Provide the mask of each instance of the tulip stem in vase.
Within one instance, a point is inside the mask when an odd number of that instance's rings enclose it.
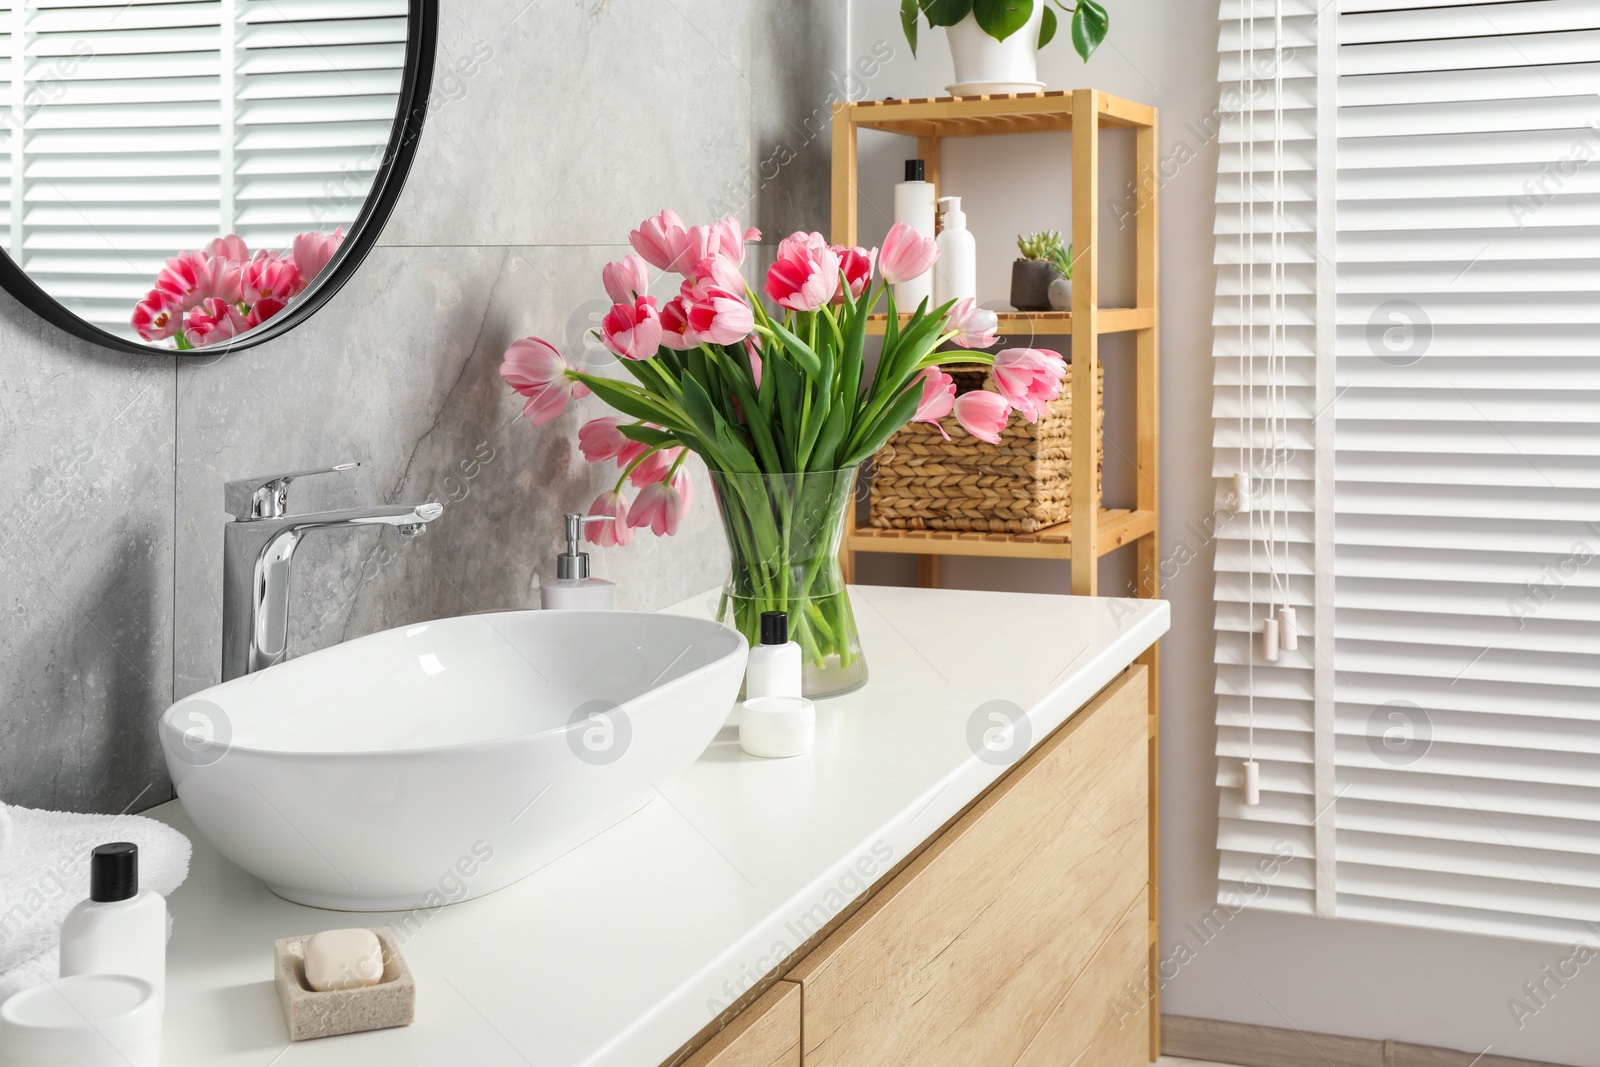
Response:
[[[858,467],[909,421],[953,422],[981,440],[995,444],[1012,410],[1033,422],[1062,387],[1066,367],[1059,354],[1042,350],[944,351],[944,342],[980,350],[996,343],[996,316],[969,299],[932,308],[924,301],[902,325],[889,287],[929,271],[938,253],[933,241],[897,224],[880,249],[834,247],[818,234],[797,233],[783,240],[762,287],[775,307],[766,307],[741,274],[746,243],[760,237],[729,217],[711,225],[687,227],[667,210],[629,234],[635,253],[605,267],[601,280],[613,303],[598,333],[632,381],[576,370],[553,345],[533,337],[512,344],[500,369],[507,383],[526,399],[524,415],[537,425],[557,418],[572,400],[592,394],[620,414],[591,419],[578,431],[579,447],[590,462],[616,462],[620,475],[589,510],[612,521],[589,524],[588,537],[600,546],[627,545],[637,528],[665,536],[676,533],[694,493],[685,455],[693,451],[708,467],[733,567],[718,614],[754,643],[762,611],[786,611],[805,658],[806,694],[829,695],[859,686],[867,677],[856,626],[838,564],[838,551]],[[991,365],[993,388],[958,396],[945,364]],[[877,366],[865,379],[867,318],[887,300],[887,328]],[[650,294],[652,269],[682,276],[665,301]]]

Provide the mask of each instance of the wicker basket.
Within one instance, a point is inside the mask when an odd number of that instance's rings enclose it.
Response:
[[[946,442],[937,427],[914,422],[896,433],[875,457],[870,502],[870,525],[880,528],[1029,533],[1069,521],[1071,508],[1071,437],[1073,408],[1069,381],[1061,394],[1034,425],[1013,414],[997,446],[970,438],[951,415],[943,421],[952,438]],[[1095,494],[1098,502],[1103,489],[1104,365],[1098,367],[1095,403]],[[986,368],[949,369],[960,392],[993,387]]]

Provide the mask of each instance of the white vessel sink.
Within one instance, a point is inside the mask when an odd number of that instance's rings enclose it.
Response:
[[[215,848],[290,901],[339,910],[400,910],[437,906],[490,893],[525,876],[644,806],[664,780],[693,763],[713,739],[737,695],[748,651],[744,639],[730,627],[692,618],[633,612],[526,611],[469,616],[400,628],[351,641],[205,690],[170,707],[159,722],[163,747],[182,805]]]

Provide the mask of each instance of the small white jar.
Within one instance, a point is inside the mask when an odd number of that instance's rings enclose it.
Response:
[[[741,748],[748,754],[763,758],[786,758],[801,755],[809,751],[814,744],[816,719],[814,703],[802,697],[762,697],[746,700],[741,707],[739,727]]]
[[[157,1067],[160,1057],[163,998],[149,981],[127,975],[89,974],[62,978],[18,992],[0,1005],[0,1067]]]

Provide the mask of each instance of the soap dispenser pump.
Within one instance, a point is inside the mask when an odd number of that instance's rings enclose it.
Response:
[[[557,557],[557,573],[555,578],[546,578],[541,581],[541,608],[548,610],[613,610],[615,602],[615,583],[590,576],[590,556],[580,548],[583,527],[587,522],[614,521],[612,517],[600,515],[586,516],[576,513],[568,513],[564,516],[566,545],[565,551]]]
[[[968,298],[976,299],[976,254],[975,239],[966,224],[966,214],[961,210],[961,197],[948,196],[940,198],[942,227],[936,242],[939,253],[935,263],[934,300],[935,305]]]

